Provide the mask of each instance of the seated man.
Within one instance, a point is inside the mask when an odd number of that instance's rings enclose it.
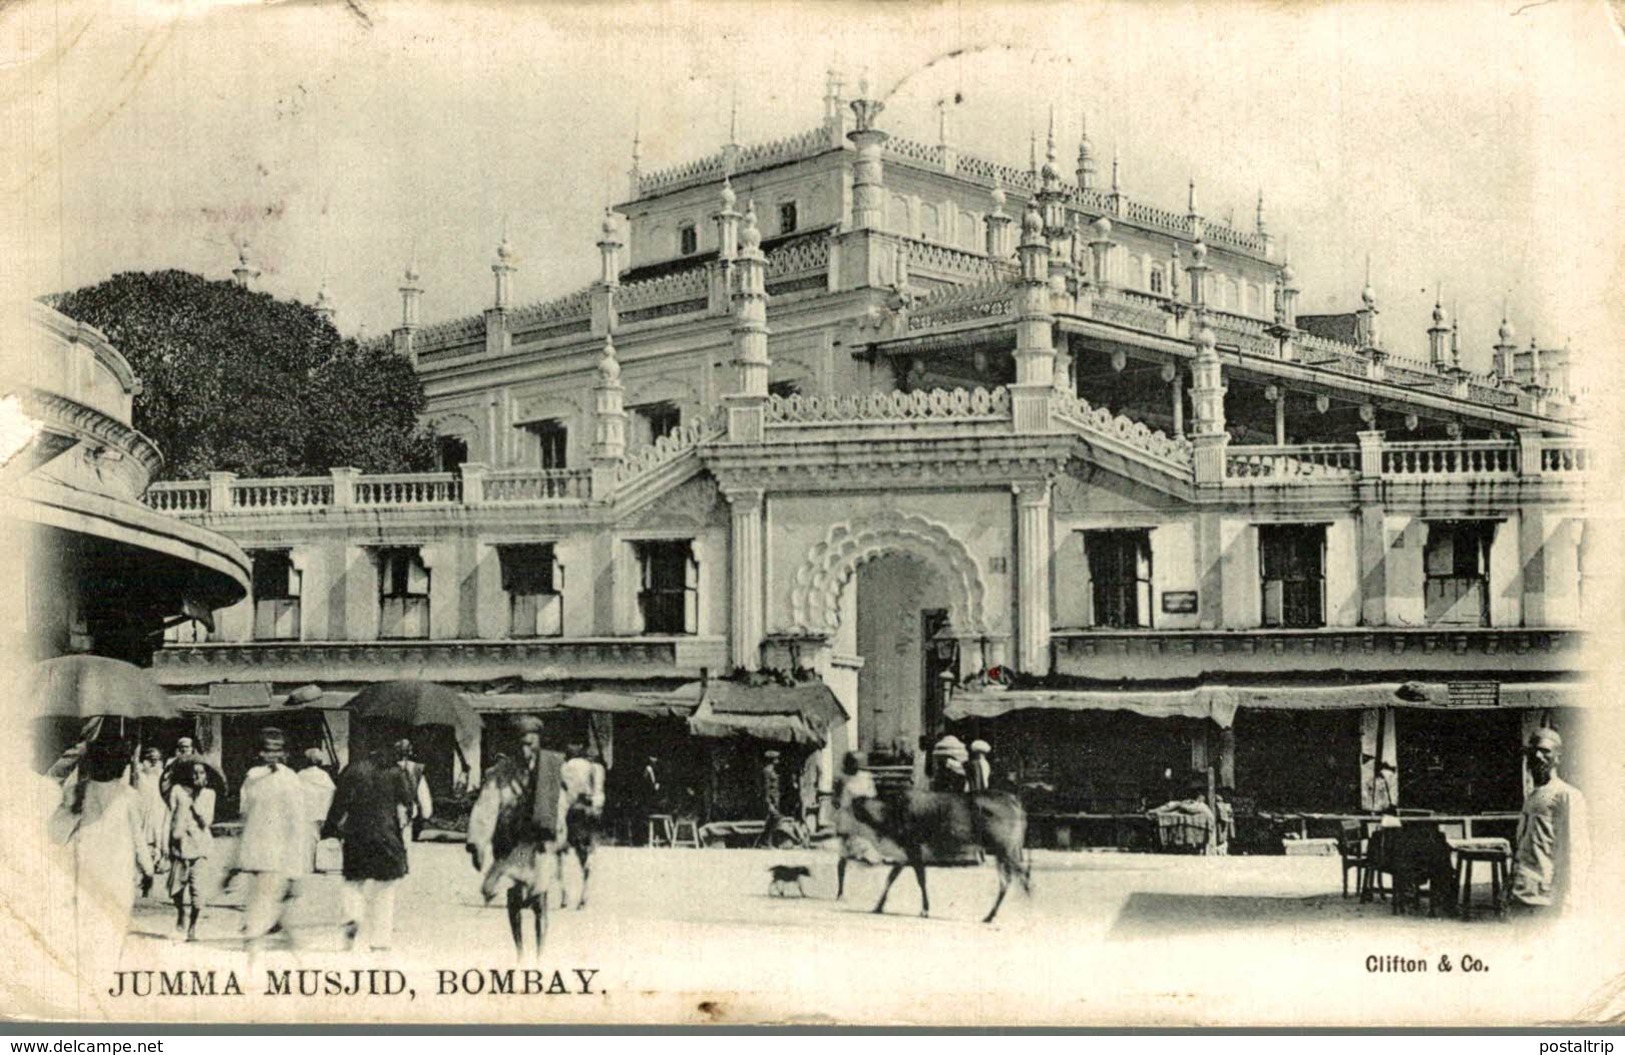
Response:
[[[1393,876],[1393,896],[1396,909],[1406,900],[1419,900],[1422,884],[1428,887],[1430,917],[1437,915],[1441,900],[1453,911],[1455,895],[1455,879],[1450,847],[1445,835],[1435,824],[1415,820],[1387,830],[1386,847],[1386,868]]]

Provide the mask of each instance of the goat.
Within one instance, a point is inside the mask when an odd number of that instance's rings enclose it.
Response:
[[[856,821],[872,830],[882,843],[892,843],[903,852],[904,862],[894,863],[874,913],[883,913],[891,886],[906,865],[914,869],[922,896],[921,917],[930,915],[925,872],[927,855],[937,862],[948,861],[978,847],[996,857],[999,874],[999,893],[983,922],[993,922],[1012,879],[1019,878],[1026,893],[1031,893],[1030,865],[1025,852],[1026,815],[1020,799],[1011,793],[988,791],[966,794],[950,792],[909,791],[900,796],[854,799],[851,810]]]
[[[476,870],[482,874],[481,894],[488,904],[506,884],[508,918],[517,956],[524,958],[522,915],[526,907],[534,913],[534,957],[539,958],[547,930],[547,909],[551,883],[562,876],[556,860],[568,848],[567,807],[562,788],[557,813],[560,829],[548,840],[532,819],[527,774],[522,765],[502,755],[486,769],[469,821],[466,846]]]

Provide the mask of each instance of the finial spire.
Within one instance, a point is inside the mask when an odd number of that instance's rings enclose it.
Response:
[[[1036,130],[1030,130],[1029,137],[1029,172],[1036,174],[1038,170],[1037,150],[1036,141]]]
[[[1261,187],[1258,192],[1255,222],[1255,229],[1256,233],[1262,234],[1266,232],[1266,228],[1264,202],[1264,193]]]
[[[1111,189],[1114,195],[1121,192],[1120,171],[1120,149],[1114,145],[1111,175]]]
[[[1193,216],[1197,215],[1197,201],[1196,182],[1193,174],[1189,179],[1188,190],[1188,214]]]

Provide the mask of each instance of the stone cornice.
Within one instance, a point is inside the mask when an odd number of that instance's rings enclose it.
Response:
[[[148,479],[162,467],[163,457],[156,444],[136,429],[89,406],[57,394],[27,386],[18,386],[15,391],[20,396],[28,416],[39,418],[49,427],[68,432],[95,447],[109,448],[134,458],[144,469]],[[144,487],[144,482],[136,490],[138,495]]]
[[[772,492],[788,490],[821,491],[885,488],[1007,487],[1012,480],[1053,478],[1062,474],[1074,453],[1076,440],[1067,434],[1017,435],[1005,433],[924,439],[872,438],[816,439],[745,446],[717,444],[702,449],[703,460],[725,490],[756,487]]]
[[[169,645],[154,654],[153,670],[160,683],[170,686],[197,685],[220,681],[319,682],[331,679],[337,670],[349,681],[379,681],[407,677],[452,681],[478,681],[520,676],[529,681],[562,681],[589,678],[695,677],[703,667],[719,671],[726,659],[726,643],[717,636],[628,638],[550,638],[499,640],[429,640],[354,642],[266,642]]]

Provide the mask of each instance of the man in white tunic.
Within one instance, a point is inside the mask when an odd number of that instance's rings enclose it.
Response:
[[[278,728],[261,729],[260,765],[249,770],[241,790],[242,827],[236,869],[252,876],[244,911],[243,933],[252,956],[267,935],[279,927],[294,879],[309,871],[311,831],[305,785],[286,763],[285,736]]]
[[[1510,906],[1515,910],[1545,914],[1573,906],[1579,898],[1589,864],[1589,829],[1584,795],[1557,775],[1562,753],[1562,739],[1554,729],[1542,729],[1532,734],[1525,754],[1534,787],[1526,797],[1519,822],[1510,883]]]

